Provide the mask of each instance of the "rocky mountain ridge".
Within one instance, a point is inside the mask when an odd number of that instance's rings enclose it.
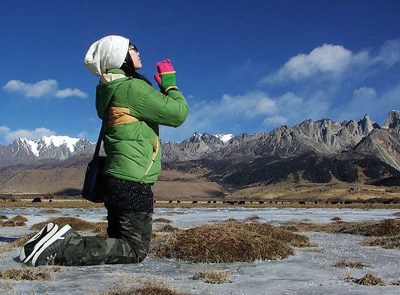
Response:
[[[0,168],[17,165],[33,165],[41,163],[46,160],[56,162],[67,160],[75,156],[83,155],[93,153],[95,145],[86,139],[72,138],[65,136],[57,136],[45,137],[45,136],[37,140],[29,140],[25,138],[20,138],[13,141],[7,146],[0,146]]]
[[[314,120],[306,120],[292,127],[282,126],[269,132],[225,136],[195,133],[189,138],[181,142],[163,142],[163,171],[158,186],[167,190],[169,195],[184,191],[188,194],[193,193],[184,183],[196,183],[197,188],[202,188],[204,194],[221,194],[250,187],[284,182],[309,183],[352,182],[371,183],[394,177],[400,179],[400,111],[390,111],[382,126],[371,120],[368,115],[358,121],[335,122],[329,119]],[[19,139],[6,146],[0,146],[0,192],[39,192],[47,190],[49,192],[70,192],[79,193],[81,188],[86,165],[92,157],[95,144],[83,139],[65,139],[64,143],[60,138],[43,138],[35,142]]]
[[[308,119],[292,127],[284,126],[279,127],[269,132],[258,133],[253,135],[245,134],[227,136],[195,133],[189,138],[181,142],[163,142],[163,162],[198,160],[205,158],[217,158],[215,159],[238,157],[250,158],[264,156],[273,156],[283,158],[291,157],[312,151],[320,155],[328,156],[351,151],[355,151],[365,154],[373,154],[396,169],[400,170],[399,148],[400,128],[400,111],[390,111],[382,127],[365,115],[363,119],[356,121],[335,122],[329,119],[323,119],[315,121]],[[0,145],[0,167],[5,167],[13,165],[32,165],[46,161],[55,163],[80,157],[84,161],[89,159],[93,152],[95,144],[86,139],[71,138],[58,136],[52,137],[44,137],[35,141],[24,139],[16,139],[10,145],[4,146]]]
[[[175,144],[170,144],[165,151],[167,155],[164,164],[166,170],[187,172],[200,171],[210,180],[223,185],[226,190],[231,191],[247,187],[265,185],[288,181],[317,183],[342,182],[348,182],[372,183],[387,178],[400,178],[400,111],[391,111],[382,127],[370,119],[367,114],[361,121],[351,121],[337,122],[327,119],[315,121],[307,120],[292,127],[282,126],[269,132],[252,135],[244,134],[235,137],[225,143],[212,139],[217,143],[210,144],[209,136],[197,134],[188,140]]]
[[[164,152],[164,161],[168,162],[175,161],[188,161],[209,158],[221,159],[234,158],[251,159],[255,157],[272,156],[282,158],[287,158],[300,155],[309,152],[314,152],[319,155],[330,156],[346,152],[355,151],[376,156],[386,163],[400,171],[400,160],[398,152],[400,137],[400,111],[390,111],[382,127],[365,115],[361,121],[353,121],[335,122],[329,119],[324,119],[316,121],[306,120],[292,127],[282,126],[271,131],[253,135],[243,134],[235,136],[225,143],[212,135],[195,133],[192,137],[179,143],[167,143],[163,144]]]

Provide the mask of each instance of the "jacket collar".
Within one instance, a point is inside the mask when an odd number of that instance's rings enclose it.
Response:
[[[100,83],[103,84],[108,83],[115,80],[123,78],[126,78],[125,72],[123,70],[119,69],[108,69],[106,73],[101,76]]]

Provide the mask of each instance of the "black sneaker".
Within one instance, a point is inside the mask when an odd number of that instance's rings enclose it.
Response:
[[[40,231],[34,236],[21,248],[19,257],[22,263],[28,263],[35,253],[39,250],[42,245],[56,233],[58,229],[57,225],[53,223],[49,223]]]
[[[60,229],[52,236],[47,240],[39,250],[35,252],[30,263],[34,266],[46,265],[50,265],[54,264],[54,260],[61,245],[64,243],[65,237],[74,232],[69,225],[66,225]]]

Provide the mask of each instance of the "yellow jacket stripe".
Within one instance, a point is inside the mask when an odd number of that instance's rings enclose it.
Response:
[[[129,108],[121,107],[110,107],[108,120],[107,123],[107,127],[115,126],[116,125],[130,123],[138,121],[138,119],[130,114],[130,112]]]

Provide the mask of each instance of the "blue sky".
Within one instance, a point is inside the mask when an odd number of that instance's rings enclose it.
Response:
[[[152,80],[156,62],[166,58],[171,59],[177,72],[177,83],[189,102],[190,113],[186,122],[179,128],[161,128],[161,139],[176,141],[185,139],[195,132],[216,134],[225,133],[253,133],[269,131],[284,124],[292,126],[306,119],[360,120],[367,112],[371,119],[382,125],[389,110],[400,108],[400,1],[393,0],[313,1],[214,0],[128,1],[80,0],[40,1],[3,0],[0,15],[0,34],[2,38],[0,49],[0,144],[7,144],[17,137],[36,139],[44,135],[63,135],[96,140],[101,122],[96,116],[94,104],[95,88],[99,80],[84,67],[83,58],[90,44],[105,35],[116,34],[128,37],[139,48],[144,68],[140,71]]]

